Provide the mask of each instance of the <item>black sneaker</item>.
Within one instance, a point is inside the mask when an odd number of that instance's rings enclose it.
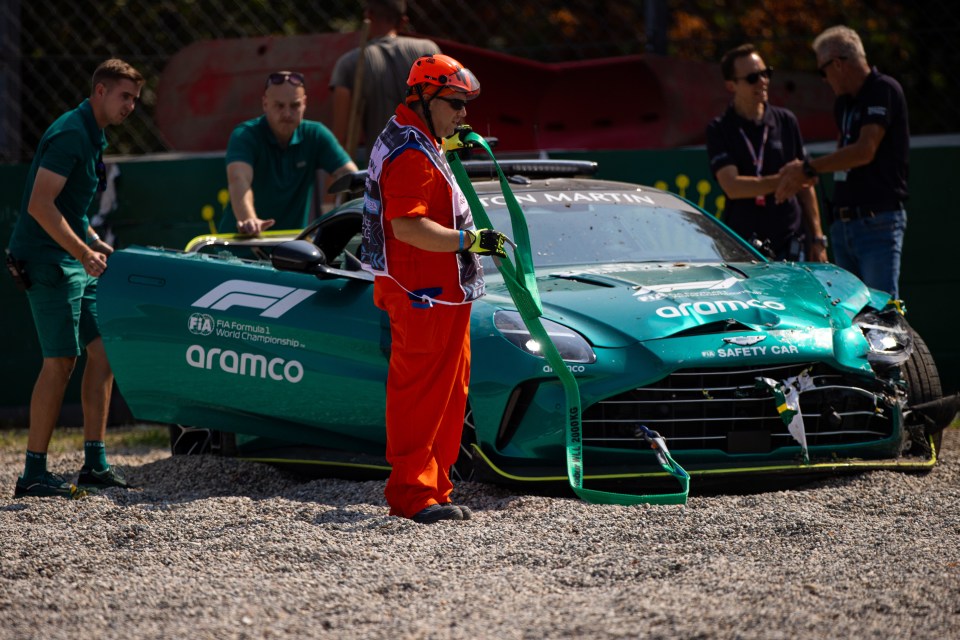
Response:
[[[62,497],[70,499],[82,498],[86,495],[85,491],[68,482],[61,476],[48,471],[38,479],[26,480],[19,476],[16,482],[14,498],[29,497]]]
[[[450,506],[461,511],[462,520],[471,520],[473,516],[473,512],[469,507],[462,505],[456,505],[451,502],[449,503],[444,503],[443,507],[444,506]]]
[[[125,479],[118,469],[112,466],[102,471],[96,471],[84,465],[80,471],[77,483],[81,488],[92,488],[101,489],[113,487],[128,489],[132,487]]]
[[[442,520],[464,520],[463,515],[460,509],[450,504],[443,505],[435,504],[427,507],[416,514],[410,519],[420,524],[432,524]]]

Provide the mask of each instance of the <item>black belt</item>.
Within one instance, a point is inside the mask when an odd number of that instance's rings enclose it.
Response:
[[[863,218],[871,218],[880,213],[896,211],[903,209],[903,202],[896,201],[888,204],[848,206],[837,206],[833,208],[834,219],[844,221],[848,221]]]

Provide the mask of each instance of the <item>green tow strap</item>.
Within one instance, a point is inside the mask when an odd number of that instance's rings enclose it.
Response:
[[[566,399],[566,457],[568,481],[574,492],[583,500],[593,503],[631,505],[636,504],[686,504],[689,489],[689,475],[671,457],[662,438],[656,433],[639,424],[639,432],[649,443],[662,467],[680,483],[681,491],[677,493],[649,495],[624,494],[583,488],[583,451],[580,396],[576,377],[570,372],[540,320],[543,313],[533,265],[528,228],[521,209],[504,174],[485,140],[474,132],[459,136],[467,143],[481,147],[488,153],[499,176],[502,191],[511,219],[516,265],[508,258],[493,260],[503,277],[515,305],[532,337],[541,345],[546,359],[562,383]],[[456,179],[468,202],[478,228],[493,228],[491,223],[457,154],[449,153],[447,157]]]

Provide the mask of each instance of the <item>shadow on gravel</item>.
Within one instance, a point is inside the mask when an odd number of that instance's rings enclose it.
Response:
[[[268,464],[215,456],[194,456],[176,456],[140,465],[120,465],[127,478],[134,486],[132,490],[110,489],[101,491],[96,495],[110,500],[119,506],[138,506],[157,509],[213,499],[236,498],[254,501],[277,499],[330,508],[309,520],[319,525],[340,525],[377,524],[387,516],[388,508],[383,493],[385,480],[354,480],[335,478],[308,478]],[[475,512],[501,508],[505,502],[519,495],[504,488],[469,482],[458,483],[453,497],[456,502],[469,505]]]
[[[128,479],[136,488],[130,491],[111,489],[99,493],[120,504],[129,505],[148,503],[183,503],[214,498],[239,497],[255,500],[285,498],[292,501],[323,504],[335,508],[324,516],[324,522],[356,522],[349,509],[359,501],[386,508],[383,480],[357,480],[334,478],[308,478],[272,465],[215,456],[176,456],[138,466],[123,466]],[[695,479],[691,482],[690,497],[707,497],[725,495],[752,495],[784,491],[814,490],[827,486],[838,487],[847,485],[874,471],[861,471],[825,476],[774,477],[722,481]],[[479,508],[525,496],[570,499],[578,499],[567,484],[513,486],[473,482],[457,483],[453,500]],[[650,494],[676,492],[676,483],[665,483],[660,486],[588,483],[588,487],[630,494]]]
[[[827,485],[836,486],[842,486],[853,482],[872,471],[854,471],[830,476],[773,477],[707,482],[698,482],[695,489],[692,484],[690,495],[695,496],[709,497],[723,495],[753,495],[783,491],[811,491]]]
[[[269,465],[222,457],[201,455],[197,456],[175,456],[140,465],[120,465],[127,479],[135,487],[130,490],[110,489],[99,491],[98,495],[111,498],[118,503],[130,505],[144,503],[181,503],[223,497],[241,497],[256,500],[281,497],[297,500],[308,498],[313,491],[304,491],[310,484],[283,470]]]
[[[323,523],[347,523],[371,516],[355,510],[358,504],[372,505],[385,511],[387,507],[383,495],[384,479],[362,480],[300,475],[278,466],[218,456],[174,456],[136,466],[121,465],[129,479],[137,488],[130,491],[112,489],[100,493],[120,505],[184,503],[214,498],[235,497],[256,500],[283,498],[291,501],[324,505],[333,508],[321,517]],[[811,491],[826,487],[845,487],[879,471],[847,471],[826,475],[777,476],[755,477],[733,481],[695,477],[691,482],[690,497],[705,497],[727,495],[753,495],[785,491]],[[472,482],[458,482],[453,497],[454,501],[481,510],[502,508],[514,500],[529,496],[568,499],[578,499],[566,483],[513,486]],[[636,494],[672,493],[678,489],[672,478],[659,485],[629,483],[603,484],[588,483],[587,487]],[[952,430],[945,439],[948,452],[960,439],[960,430]],[[924,475],[932,472],[903,472],[907,475]],[[17,510],[18,505],[3,506],[2,510]]]

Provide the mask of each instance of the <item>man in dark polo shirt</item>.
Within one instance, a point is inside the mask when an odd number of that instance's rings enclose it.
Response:
[[[813,41],[819,71],[837,96],[834,113],[840,132],[837,151],[827,155],[785,167],[776,194],[778,200],[789,198],[802,184],[809,184],[820,173],[833,173],[835,184],[830,232],[835,263],[859,276],[868,286],[887,292],[896,300],[899,296],[898,285],[903,239],[908,217],[903,204],[907,197],[909,134],[907,106],[902,89],[897,81],[868,65],[861,40],[854,30],[838,25],[825,31]]]
[[[769,248],[769,253],[778,260],[795,260],[826,261],[826,239],[821,230],[819,210],[813,187],[808,185],[793,197],[777,204],[772,195],[779,182],[779,171],[787,162],[806,157],[797,119],[791,111],[768,104],[768,92],[773,70],[767,67],[753,45],[744,44],[726,53],[720,62],[727,90],[733,94],[732,103],[723,115],[713,120],[707,127],[707,149],[711,170],[728,199],[723,221],[746,240]]]
[[[28,440],[24,473],[16,480],[15,497],[34,496],[74,497],[84,494],[62,477],[47,470],[47,449],[60,413],[63,397],[82,347],[88,354],[82,381],[84,460],[77,482],[81,488],[128,487],[124,477],[106,462],[104,440],[113,376],[98,329],[96,300],[97,278],[103,274],[113,249],[98,237],[88,221],[87,212],[97,190],[105,188],[106,178],[102,157],[106,143],[104,127],[121,124],[134,109],[143,83],[142,75],[124,61],[113,58],[102,63],[93,74],[91,96],[76,108],[60,116],[42,136],[27,178],[20,211],[10,240],[9,253],[27,275],[24,281],[43,356],[42,367],[31,397]]]
[[[221,233],[238,233],[256,235],[272,227],[279,229],[300,229],[307,225],[318,169],[322,169],[335,179],[349,172],[357,171],[357,167],[337,141],[330,130],[321,123],[303,119],[307,101],[304,76],[298,72],[280,71],[267,76],[262,103],[264,115],[236,126],[230,138],[225,156],[230,200],[218,228]]]

